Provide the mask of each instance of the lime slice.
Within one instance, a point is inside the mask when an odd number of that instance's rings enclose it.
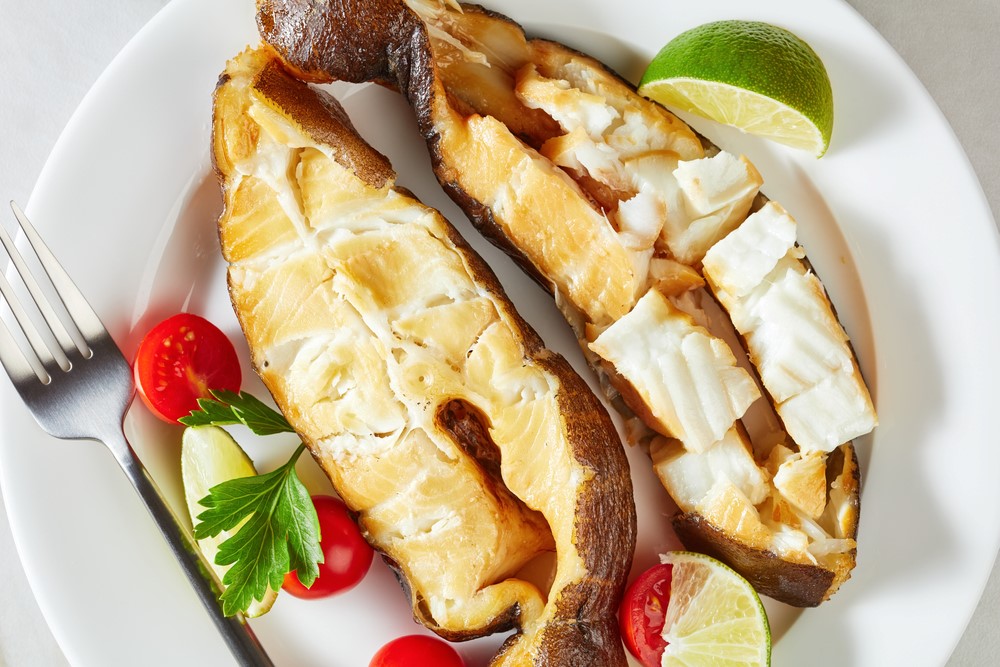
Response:
[[[682,33],[668,43],[652,60],[640,82],[639,93],[666,105],[694,113],[788,145],[807,150],[820,157],[827,151],[833,127],[833,101],[831,84],[823,63],[809,45],[787,30],[762,22],[732,20],[705,24]]]
[[[661,556],[662,562],[673,565],[670,594],[662,635],[667,642],[662,661],[664,667],[696,666],[731,667],[765,666],[770,664],[770,633],[768,620],[760,599],[748,582],[724,564],[708,556],[687,552],[671,552]]]
[[[214,426],[187,427],[182,435],[181,466],[182,479],[188,511],[193,523],[206,508],[197,502],[209,495],[209,488],[228,480],[256,475],[257,473],[251,460],[234,439],[224,429]],[[223,531],[217,536],[198,540],[198,544],[207,561],[211,564],[221,589],[223,576],[230,566],[215,565],[215,560],[220,544],[237,531],[239,526],[232,531]],[[269,588],[262,601],[254,601],[244,615],[251,617],[257,617],[267,612],[273,604],[278,593]]]

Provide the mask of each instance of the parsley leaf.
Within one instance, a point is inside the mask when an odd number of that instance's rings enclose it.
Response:
[[[211,390],[213,399],[203,398],[198,400],[199,409],[180,419],[181,423],[187,426],[211,425],[222,426],[242,423],[257,435],[268,435],[294,431],[282,414],[274,410],[252,395],[245,392],[238,393],[226,390]]]
[[[279,590],[286,573],[295,569],[303,585],[310,586],[318,575],[318,563],[324,560],[319,544],[319,524],[314,505],[307,490],[295,472],[295,463],[305,446],[300,444],[288,462],[273,472],[224,482],[211,488],[207,497],[199,501],[207,510],[200,514],[194,532],[197,539],[215,536],[246,521],[233,536],[221,543],[215,562],[220,565],[232,565],[222,579],[226,588],[221,597],[224,614],[228,616],[247,610],[253,600],[262,600],[269,585],[274,590]]]

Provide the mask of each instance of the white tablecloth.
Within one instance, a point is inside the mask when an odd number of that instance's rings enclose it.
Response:
[[[132,35],[168,0],[69,2],[62,0],[0,0],[0,199],[27,202],[35,180],[63,126],[95,79]],[[952,125],[984,187],[996,219],[1000,210],[1000,135],[995,121],[1000,101],[1000,4],[995,0],[953,0],[944,3],[931,0],[849,0],[851,4],[883,34],[924,83]],[[50,633],[32,595],[16,553],[5,510],[0,510],[0,666],[63,665],[67,663]],[[995,665],[1000,659],[1000,568],[995,568],[978,608],[949,665]]]

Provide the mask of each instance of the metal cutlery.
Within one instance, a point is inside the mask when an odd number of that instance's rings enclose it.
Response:
[[[54,437],[65,439],[95,440],[103,443],[113,455],[155,521],[170,548],[235,658],[241,665],[262,666],[274,665],[243,616],[225,617],[218,601],[218,587],[188,530],[178,520],[125,437],[122,427],[124,416],[135,394],[131,367],[97,315],[14,201],[11,206],[23,233],[34,252],[61,304],[48,298],[4,227],[0,224],[0,240],[48,330],[40,332],[29,312],[1,270],[0,290],[27,345],[19,345],[13,329],[0,319],[0,361],[27,407],[42,428]],[[68,317],[62,318],[56,311],[62,309]]]

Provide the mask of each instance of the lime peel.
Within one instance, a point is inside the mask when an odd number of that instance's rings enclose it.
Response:
[[[706,555],[690,552],[670,552],[661,556],[661,561],[672,565],[671,588],[662,634],[667,643],[662,663],[666,667],[694,664],[710,664],[722,667],[753,667],[770,665],[771,648],[770,629],[766,613],[758,595],[746,580],[726,565]]]
[[[827,151],[833,127],[833,96],[829,77],[821,60],[808,44],[787,30],[765,23],[753,21],[719,21],[691,29],[675,37],[653,58],[640,82],[639,92],[656,101],[790,145],[810,151],[818,157]]]
[[[229,480],[258,475],[250,458],[226,430],[214,425],[187,426],[182,434],[181,463],[182,480],[187,507],[193,523],[206,508],[198,503],[208,495],[211,488]],[[212,572],[221,588],[224,574],[231,567],[216,564],[215,559],[221,544],[237,531],[238,527],[230,531],[224,531],[218,535],[197,540],[199,548],[212,568]],[[254,600],[244,614],[252,619],[269,611],[277,597],[277,591],[269,587],[262,601]]]

